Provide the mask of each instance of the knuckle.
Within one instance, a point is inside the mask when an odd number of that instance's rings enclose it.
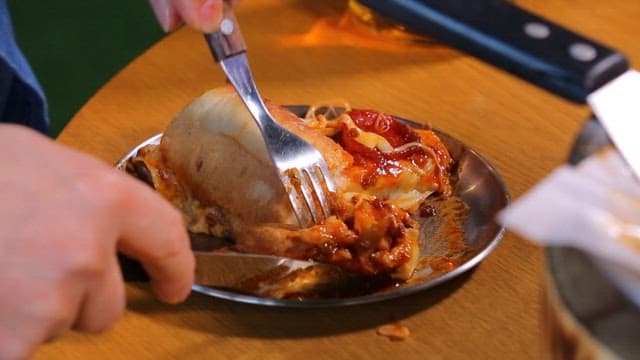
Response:
[[[157,252],[154,260],[157,262],[163,262],[163,260],[175,258],[182,254],[184,252],[183,250],[184,244],[178,241],[170,241],[167,245],[163,247],[162,251]]]
[[[19,338],[12,333],[4,335],[0,333],[0,359],[26,359],[30,356],[33,351],[33,347],[35,346],[30,339],[25,339]]]
[[[121,317],[124,312],[124,305],[122,308],[115,310],[111,311],[108,313],[103,313],[100,317],[93,320],[87,322],[82,325],[81,330],[90,333],[101,333],[109,330],[117,320]]]
[[[116,285],[112,283],[103,283],[104,288],[91,296],[84,309],[81,316],[75,324],[75,329],[92,333],[99,333],[109,330],[118,319],[124,314],[126,306],[126,299],[124,290],[124,286],[120,283]]]
[[[174,210],[168,213],[166,222],[168,230],[172,232],[171,234],[173,238],[180,239],[184,238],[186,234],[185,225],[184,220],[182,214],[178,211],[174,209]]]
[[[72,256],[67,257],[67,262],[66,266],[67,274],[66,276],[71,278],[71,281],[85,280],[99,277],[106,271],[106,262],[108,255],[104,250],[106,245],[95,239],[87,238],[86,241],[78,242],[75,246]]]
[[[169,240],[157,253],[157,257],[161,259],[174,257],[179,255],[189,248],[189,242],[187,233],[182,216],[178,211],[171,211],[166,218],[164,227],[165,231],[165,238]]]
[[[129,195],[129,187],[120,175],[123,175],[116,172],[115,171],[107,171],[102,174],[103,175],[96,178],[87,179],[91,182],[90,186],[94,186],[94,190],[92,196],[95,196],[96,202],[108,209],[116,209],[126,203],[126,200]]]
[[[88,171],[84,173],[76,179],[79,190],[90,203],[106,211],[113,211],[124,204],[126,204],[126,200],[130,195],[130,183],[126,181],[126,177],[117,170],[100,166],[96,166],[93,171]]]
[[[58,336],[66,332],[70,327],[73,320],[74,313],[73,306],[71,305],[67,296],[58,290],[59,291],[51,291],[48,296],[39,300],[31,304],[31,312],[34,318],[39,319],[46,331],[47,337]]]

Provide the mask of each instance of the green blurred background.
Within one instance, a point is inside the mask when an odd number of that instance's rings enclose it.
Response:
[[[106,82],[120,69],[164,35],[153,14],[146,0],[69,0],[57,1],[35,0],[9,0],[8,2],[18,43],[31,65],[47,96],[51,121],[51,135],[55,137],[82,105]]]

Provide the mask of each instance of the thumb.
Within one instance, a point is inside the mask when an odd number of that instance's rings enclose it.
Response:
[[[178,21],[182,21],[196,30],[207,33],[218,30],[222,17],[223,8],[224,4],[223,0],[150,0],[156,14],[161,24],[172,24],[172,18],[177,17]]]
[[[182,24],[182,20],[176,9],[172,3],[172,0],[149,0],[150,5],[160,25],[165,32],[169,32],[174,30]]]

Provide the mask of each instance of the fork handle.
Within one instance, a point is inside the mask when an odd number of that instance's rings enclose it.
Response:
[[[120,267],[121,273],[125,282],[147,282],[150,280],[148,274],[144,269],[140,262],[122,254],[118,252],[117,259]]]
[[[246,44],[240,30],[239,25],[229,1],[225,0],[223,4],[223,14],[219,31],[203,34],[215,60],[219,63],[228,79],[235,89],[254,118],[266,138],[272,138],[281,137],[282,131],[281,126],[272,120],[256,87],[246,57]]]
[[[223,13],[219,31],[204,34],[205,38],[216,61],[219,62],[233,56],[246,51],[246,45],[231,5],[228,1],[223,1]]]

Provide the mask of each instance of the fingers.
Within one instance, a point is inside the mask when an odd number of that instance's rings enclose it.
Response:
[[[75,300],[81,289],[70,289],[63,286],[59,288],[52,288],[40,283],[36,280],[29,284],[25,281],[20,284],[16,284],[12,281],[17,277],[12,275],[0,277],[5,288],[0,295],[6,299],[0,299],[3,309],[0,313],[0,359],[27,359],[39,344],[57,338],[70,329],[79,304]],[[22,296],[25,292],[33,296],[29,298]],[[39,286],[36,290],[27,289],[25,288]]]
[[[18,258],[11,253],[11,259],[4,262],[0,276],[0,283],[4,285],[0,291],[0,359],[27,359],[37,346],[41,343],[53,340],[61,336],[70,329],[78,313],[81,298],[84,288],[77,279],[61,276],[53,268],[44,273],[37,269],[39,263],[46,262],[38,259],[34,262]],[[13,262],[16,266],[11,266],[7,268],[6,264]]]
[[[100,332],[107,329],[121,316],[124,311],[126,303],[126,298],[123,281],[116,256],[108,259],[105,271],[97,274],[100,278],[92,281],[90,287],[87,289],[73,328],[78,330],[92,332]]]
[[[36,146],[43,152],[55,157],[57,166],[52,169],[61,172],[58,179],[52,172],[47,179],[56,183],[48,185],[53,193],[64,193],[72,202],[54,204],[50,193],[39,197],[48,199],[44,205],[59,207],[64,211],[51,209],[47,216],[62,217],[61,221],[68,223],[81,221],[88,231],[96,235],[96,241],[109,242],[111,247],[103,250],[115,259],[117,249],[141,262],[150,276],[152,286],[161,300],[173,303],[183,300],[190,292],[194,274],[194,260],[186,230],[180,213],[168,202],[146,185],[130,176],[106,164],[78,151],[60,146],[49,140],[38,137],[24,143]],[[51,225],[60,231],[60,239],[67,230],[66,226]],[[39,162],[34,167],[44,169],[49,169]],[[35,209],[42,213],[43,205]],[[51,221],[44,217],[40,221]],[[63,165],[68,168],[62,170]]]
[[[179,13],[186,24],[202,32],[210,32],[218,30],[222,15],[223,0],[174,0],[173,3]]]
[[[75,187],[83,189],[81,197],[88,209],[103,209],[104,213],[92,214],[90,221],[98,221],[101,225],[93,225],[93,229],[102,229],[95,235],[104,238],[108,237],[114,240],[110,249],[104,251],[111,251],[112,260],[116,261],[115,249],[141,262],[150,277],[152,287],[161,300],[172,303],[180,302],[188,296],[193,282],[195,263],[188,236],[180,213],[167,201],[145,184],[124,173],[81,153],[68,149],[64,150],[69,156],[68,161],[81,164],[75,173],[74,181],[80,183]]]
[[[102,250],[110,253],[111,260],[116,261],[116,249],[137,260],[142,264],[150,278],[151,284],[156,294],[161,300],[171,303],[176,303],[183,300],[189,295],[193,282],[195,262],[182,216],[171,204],[145,184],[125,173],[74,150],[64,148],[66,162],[78,165],[70,179],[76,184],[72,187],[80,192],[84,211],[92,213],[86,221],[92,224],[87,230],[103,241],[110,239],[111,248]]]
[[[194,279],[195,260],[190,248],[190,242],[181,215],[175,208],[147,186],[125,174],[119,173],[115,175],[126,177],[126,184],[119,184],[117,190],[122,200],[117,207],[119,215],[122,220],[120,238],[117,247],[124,254],[140,261],[150,278],[152,287],[157,296],[162,300],[171,303],[180,302],[188,296]]]
[[[183,22],[195,29],[204,32],[209,32],[216,31],[219,27],[222,16],[223,0],[150,0],[150,4],[159,22],[164,30],[168,32],[174,30]]]
[[[194,274],[194,260],[181,216],[176,209],[143,183],[103,162],[76,150],[64,147],[43,136],[16,125],[0,125],[0,142],[5,150],[0,157],[0,255],[0,358],[26,358],[39,343],[56,338],[74,326],[79,330],[96,331],[105,330],[124,310],[125,296],[116,253],[117,248],[142,262],[147,270],[159,299],[174,303],[183,300],[190,292]]]
[[[149,0],[151,6],[158,21],[162,28],[165,32],[169,32],[174,30],[179,27],[182,23],[182,19],[173,5],[171,0]]]

